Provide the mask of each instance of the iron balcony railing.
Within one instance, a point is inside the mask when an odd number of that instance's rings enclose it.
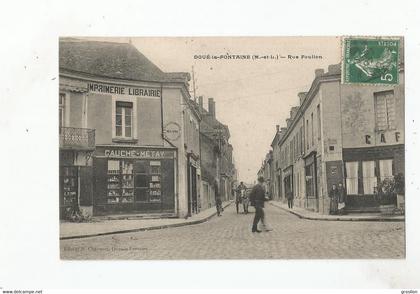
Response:
[[[82,128],[66,127],[61,127],[59,131],[60,131],[59,137],[60,141],[60,148],[65,149],[95,149],[95,130],[93,129]]]

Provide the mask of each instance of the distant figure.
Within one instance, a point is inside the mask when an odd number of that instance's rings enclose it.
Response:
[[[248,214],[249,210],[248,211],[249,205],[249,196],[246,189],[245,189],[240,193],[242,193],[241,196],[242,202],[243,204],[244,214]]]
[[[289,209],[293,209],[293,206],[294,196],[292,191],[288,191],[287,194],[288,207]]]
[[[329,193],[330,201],[330,213],[331,215],[335,215],[339,212],[338,211],[339,191],[335,183],[334,185],[333,183],[332,188]]]
[[[263,185],[264,181],[264,177],[258,177],[258,182],[253,188],[250,195],[250,201],[252,206],[254,206],[256,211],[255,214],[252,227],[252,232],[256,232],[260,233],[261,231],[262,230],[258,230],[258,225],[259,221],[264,219],[264,202],[268,200],[265,197],[265,190]]]
[[[242,202],[242,190],[243,192],[246,188],[242,181],[240,184],[237,188],[235,202],[236,206],[236,210],[238,214],[239,212],[239,206]]]
[[[215,180],[213,184],[215,193],[215,200],[216,204],[217,216],[221,216],[222,208],[222,201],[220,195],[217,181]]]
[[[345,209],[347,198],[346,190],[341,182],[338,185],[338,191],[339,195],[338,200],[338,213],[341,214],[345,214]]]

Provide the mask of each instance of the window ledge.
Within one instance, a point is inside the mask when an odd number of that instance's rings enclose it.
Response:
[[[117,143],[137,143],[138,141],[138,139],[128,138],[114,138],[113,137],[112,142]]]

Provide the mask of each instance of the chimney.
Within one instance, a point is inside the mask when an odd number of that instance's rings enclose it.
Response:
[[[291,123],[291,119],[289,117],[288,119],[287,117],[286,122],[287,127],[289,127],[290,123]]]
[[[298,96],[300,101],[300,105],[302,105],[302,104],[305,99],[307,92],[301,92],[297,94],[299,95]]]
[[[280,127],[279,125],[276,125],[276,129],[277,133],[279,133]]]
[[[295,116],[296,115],[299,108],[300,107],[294,106],[296,107],[292,107],[290,111],[290,120],[293,120]]]
[[[202,113],[203,111],[203,96],[199,96],[198,98],[199,102],[199,112]]]
[[[324,69],[316,69],[315,72],[315,76],[316,78],[319,77],[324,74]]]
[[[214,118],[216,117],[215,103],[213,98],[209,98],[208,101],[208,111],[210,115]]]
[[[329,65],[328,68],[328,73],[333,74],[340,74],[341,72],[341,64],[332,64],[334,65]]]

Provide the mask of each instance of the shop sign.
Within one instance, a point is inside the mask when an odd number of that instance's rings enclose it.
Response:
[[[380,143],[390,143],[389,141],[397,143],[401,141],[401,133],[398,131],[395,132],[381,133],[376,134]],[[366,134],[365,137],[365,143],[369,145],[372,144],[372,139],[371,135]]]
[[[130,87],[118,85],[114,85],[94,83],[88,83],[88,88],[89,92],[95,93],[108,94],[113,94],[130,96],[145,97],[150,98],[148,97],[153,97],[157,98],[161,97],[161,90],[157,88],[135,87]]]
[[[175,122],[170,122],[166,124],[164,128],[164,132],[165,138],[166,138],[171,141],[174,141],[180,138],[181,132],[181,128],[179,124]]]
[[[125,148],[97,148],[96,153],[96,157],[122,158],[145,159],[171,159],[175,158],[175,151],[169,150],[162,150],[148,149],[148,150],[132,148],[133,149]]]

